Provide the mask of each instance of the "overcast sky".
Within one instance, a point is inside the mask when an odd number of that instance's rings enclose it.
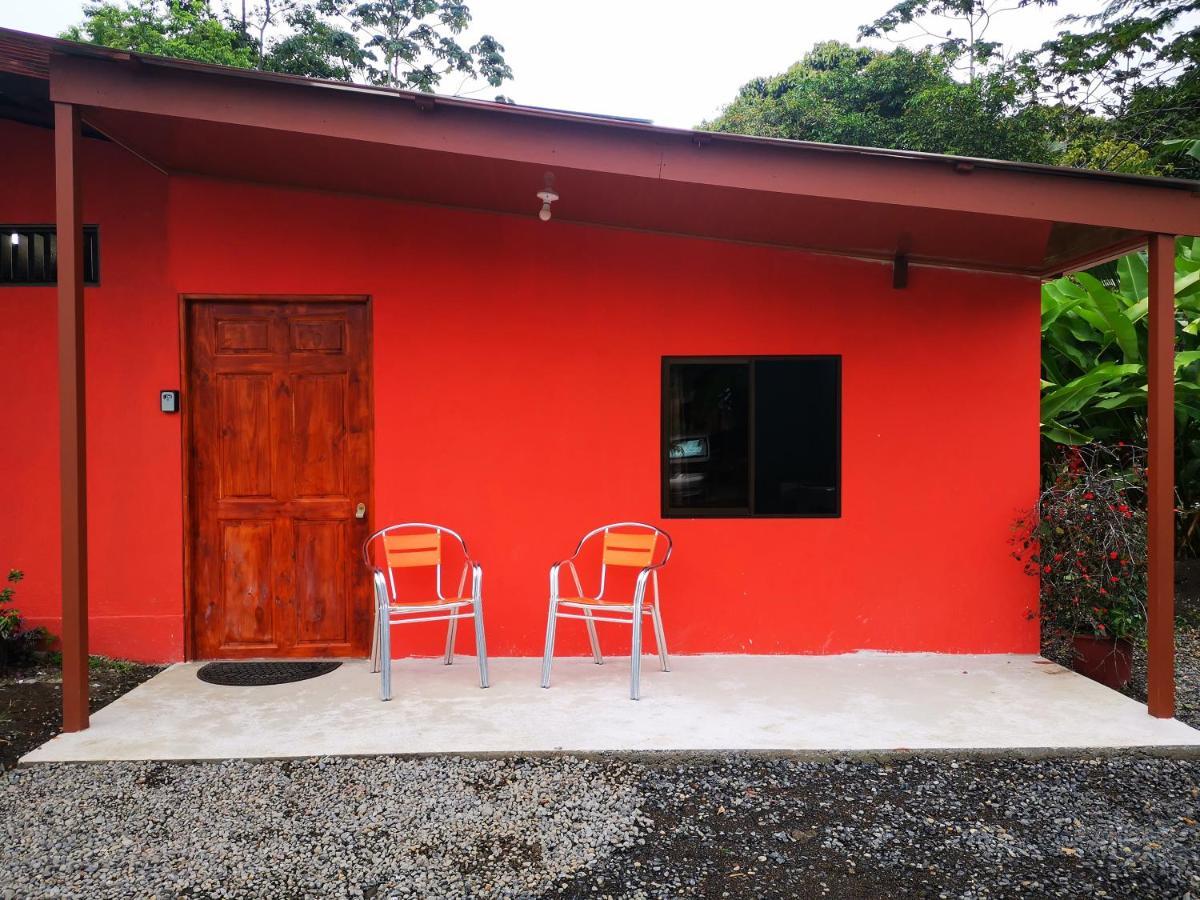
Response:
[[[817,41],[832,39],[854,42],[857,26],[878,17],[893,0],[741,0],[735,4],[696,0],[469,0],[478,33],[491,33],[504,44],[515,78],[501,89],[519,103],[654,119],[659,124],[687,128],[715,115],[750,79],[783,71]],[[1101,6],[1100,0],[1062,0],[1057,10],[1025,9],[995,19],[994,38],[1016,47],[1034,46],[1056,30],[1055,22],[1067,12],[1093,12]],[[81,19],[82,0],[0,0],[0,26],[52,35]],[[447,78],[439,90],[452,94],[459,86]],[[497,92],[489,87],[475,95],[489,99]]]

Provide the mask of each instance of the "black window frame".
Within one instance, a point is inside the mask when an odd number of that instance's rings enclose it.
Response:
[[[50,280],[17,281],[11,280],[0,280],[0,288],[54,287],[57,283],[57,226],[52,224],[0,224],[0,241],[6,245],[0,248],[0,253],[7,252],[11,253],[9,241],[13,232],[26,236],[36,235],[55,237],[55,250],[50,260],[56,277]],[[100,246],[99,225],[86,223],[83,227],[84,285],[91,287],[99,286],[101,282],[100,263]]]
[[[668,519],[837,519],[842,517],[842,412],[843,387],[841,354],[761,354],[757,355],[663,356],[661,366],[660,407],[660,484],[661,518]],[[754,510],[755,502],[755,362],[761,360],[826,360],[834,362],[837,391],[834,404],[835,426],[834,444],[836,501],[835,511],[822,513],[759,513]],[[669,488],[670,462],[668,458],[670,370],[672,366],[681,364],[744,365],[748,368],[748,418],[749,440],[748,465],[748,508],[675,508],[670,505]]]

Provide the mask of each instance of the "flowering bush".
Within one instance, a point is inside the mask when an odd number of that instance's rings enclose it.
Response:
[[[1139,639],[1144,635],[1146,619],[1146,531],[1144,451],[1131,446],[1090,444],[1067,448],[1051,470],[1053,481],[1041,492],[1036,508],[1018,519],[1013,540],[1015,557],[1024,564],[1026,573],[1039,577],[1042,618],[1071,634],[1088,634],[1103,638]]]

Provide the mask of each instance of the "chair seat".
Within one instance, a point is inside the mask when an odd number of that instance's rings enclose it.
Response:
[[[614,600],[580,597],[560,597],[557,601],[561,604],[567,604],[575,606],[612,609],[623,609],[632,611],[632,602],[625,600]]]
[[[388,607],[389,611],[410,612],[441,609],[471,605],[473,602],[471,598],[463,598],[436,599],[427,601],[406,601],[402,602],[390,601]]]

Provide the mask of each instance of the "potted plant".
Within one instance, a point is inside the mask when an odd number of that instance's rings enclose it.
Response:
[[[1118,690],[1130,680],[1133,643],[1144,640],[1146,621],[1146,532],[1144,451],[1128,445],[1090,444],[1068,448],[1050,468],[1051,483],[1041,491],[1036,507],[1017,521],[1014,556],[1023,562],[1027,573],[1039,578],[1042,619],[1073,642],[1073,667],[1077,672]]]

